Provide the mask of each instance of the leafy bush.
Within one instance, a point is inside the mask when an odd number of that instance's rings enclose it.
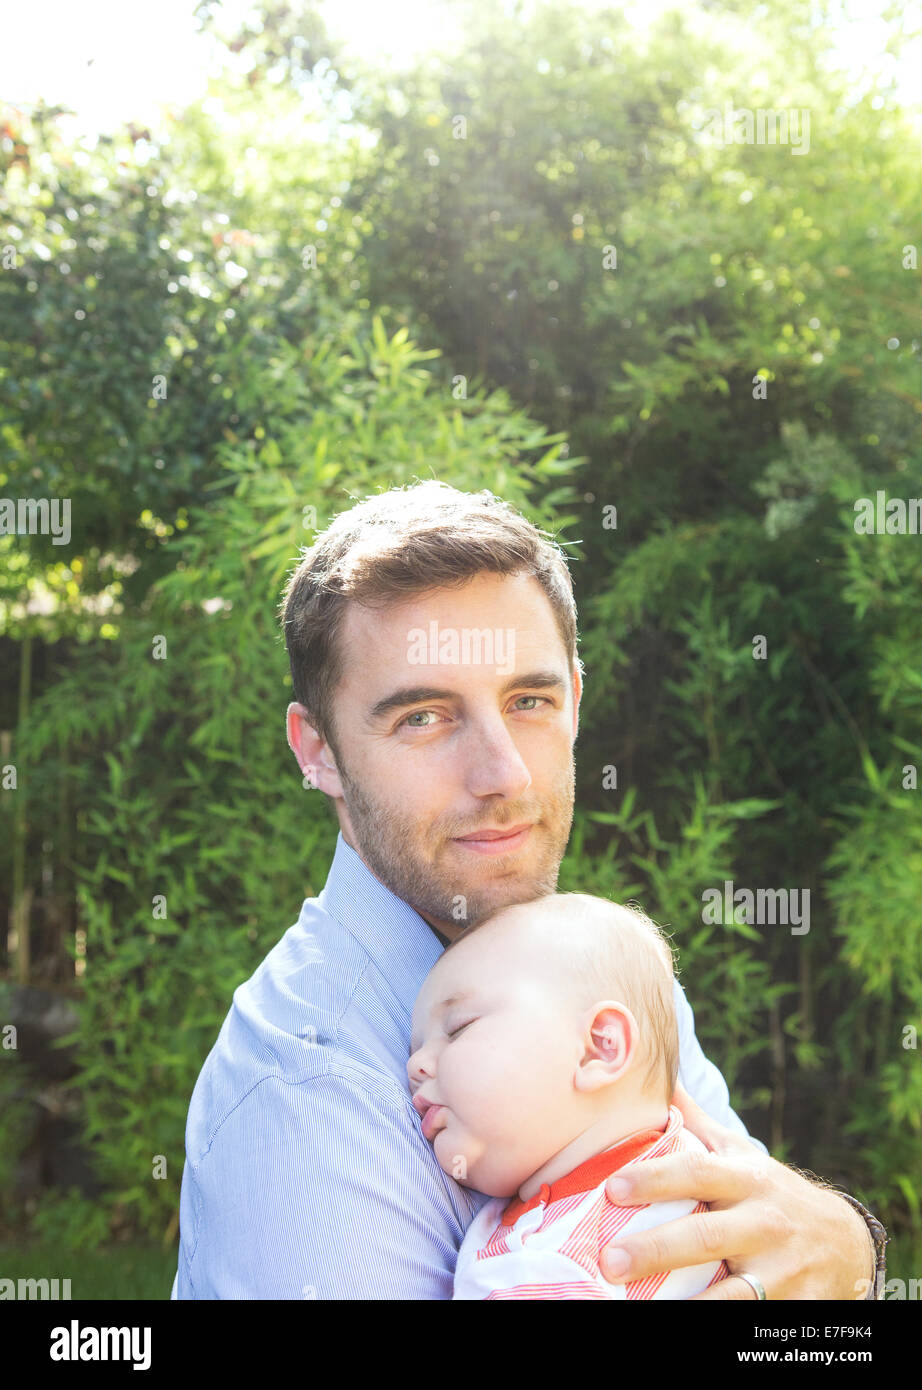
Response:
[[[110,1230],[127,1226],[168,1238],[175,1232],[188,1098],[235,990],[295,919],[302,898],[321,891],[333,849],[336,825],[324,801],[305,792],[284,738],[284,692],[291,679],[276,615],[283,581],[303,545],[355,496],[431,473],[468,489],[489,486],[522,505],[529,489],[545,494],[545,521],[566,500],[557,443],[499,393],[459,402],[440,392],[404,329],[388,338],[381,320],[343,315],[336,330],[293,345],[280,337],[257,352],[230,348],[220,366],[223,379],[258,396],[264,421],[249,439],[227,430],[212,500],[189,510],[189,528],[166,541],[171,567],[137,608],[120,614],[114,640],[86,644],[34,706],[19,745],[36,806],[52,807],[57,779],[72,776],[77,790],[79,846],[76,870],[81,925],[86,932],[86,969],[76,1044],[84,1129],[97,1171],[112,1194]],[[98,1207],[66,1203],[68,1239],[93,1243],[100,1235]],[[166,1158],[166,1181],[153,1177],[158,1155]]]

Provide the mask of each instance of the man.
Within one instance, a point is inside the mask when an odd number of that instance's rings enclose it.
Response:
[[[407,1086],[411,1009],[423,979],[445,946],[498,907],[554,891],[573,816],[575,742],[582,685],[571,580],[560,550],[511,508],[489,494],[467,495],[434,481],[368,499],[339,517],[304,556],[288,585],[283,615],[295,698],[288,710],[288,741],[308,783],[331,800],[341,831],[327,883],[248,981],[241,986],[195,1087],[187,1124],[176,1298],[450,1299],[455,1258],[465,1230],[485,1199],[444,1175],[422,1133]],[[614,1282],[724,1257],[734,1275],[700,1297],[726,1299],[861,1298],[876,1274],[874,1240],[852,1201],[772,1161],[731,1109],[725,1082],[701,1051],[684,991],[676,984],[681,1050],[677,1103],[712,1153],[643,1162],[612,1179],[610,1198],[630,1205],[691,1196],[712,1208],[625,1241],[603,1259],[603,1274]]]

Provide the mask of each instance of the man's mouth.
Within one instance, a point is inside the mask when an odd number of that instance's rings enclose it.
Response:
[[[501,855],[516,851],[526,843],[533,828],[533,823],[524,823],[518,826],[502,828],[487,828],[478,830],[468,835],[456,838],[454,842],[467,850],[486,855]]]

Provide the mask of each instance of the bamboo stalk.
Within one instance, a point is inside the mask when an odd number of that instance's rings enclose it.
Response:
[[[783,1122],[785,1099],[785,1049],[779,1002],[774,998],[770,1007],[770,1024],[772,1071],[771,1150],[775,1151],[781,1146],[783,1139]]]
[[[58,906],[58,933],[55,945],[56,959],[67,963],[68,972],[65,976],[69,985],[73,978],[73,965],[63,945],[72,925],[70,858],[71,854],[68,788],[68,747],[62,733],[59,729],[58,743],[60,776],[58,798],[58,827],[55,854],[54,884],[55,900]]]
[[[12,894],[8,948],[11,959],[15,954],[17,982],[21,985],[28,985],[30,970],[30,917],[32,889],[26,890],[25,879],[27,833],[25,780],[22,776],[22,768],[17,765],[17,797],[14,816],[12,868]],[[29,712],[32,668],[32,635],[27,633],[23,640],[21,651],[17,731],[22,731]]]

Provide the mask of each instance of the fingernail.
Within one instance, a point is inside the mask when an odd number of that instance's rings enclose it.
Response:
[[[631,1191],[631,1185],[628,1180],[621,1178],[612,1178],[607,1185],[608,1194],[616,1201],[622,1200],[628,1197]]]
[[[609,1275],[619,1277],[625,1274],[630,1266],[630,1257],[624,1249],[618,1248],[606,1251],[606,1268]]]

